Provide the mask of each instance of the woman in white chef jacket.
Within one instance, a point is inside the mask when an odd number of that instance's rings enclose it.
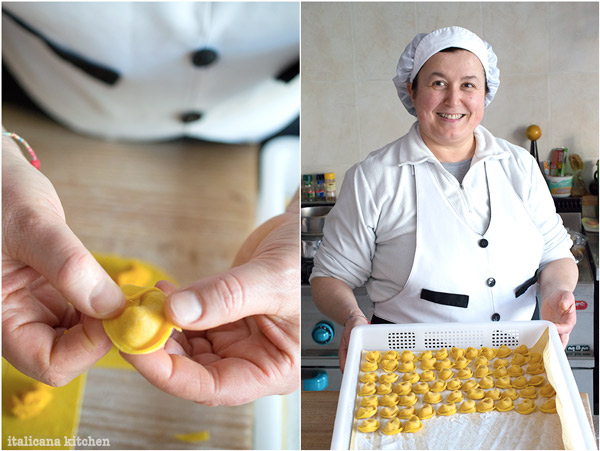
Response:
[[[536,306],[536,281],[540,285],[542,318],[554,322],[565,346],[576,319],[573,292],[579,273],[570,252],[571,241],[558,215],[540,170],[527,151],[494,136],[479,124],[499,85],[497,59],[490,45],[468,30],[458,27],[449,27],[416,36],[401,56],[394,81],[403,104],[417,120],[406,135],[374,152],[347,172],[337,203],[327,217],[323,241],[315,257],[311,283],[314,301],[319,309],[344,327],[340,348],[340,363],[343,370],[350,332],[354,326],[368,323],[351,290],[365,284],[374,306],[373,323],[455,322],[531,320]]]
[[[299,3],[227,3],[191,2],[3,3],[3,62],[35,104],[59,121],[80,132],[110,139],[153,140],[187,137],[230,143],[263,142],[296,121],[299,113]],[[124,306],[123,294],[67,227],[57,195],[45,176],[27,163],[13,139],[3,136],[3,355],[22,372],[52,385],[62,385],[84,371],[107,352],[111,344],[99,321],[86,319],[66,335],[57,334],[61,325],[44,313],[48,299],[36,297],[28,288],[42,275],[60,294],[53,308],[60,308],[62,318],[72,318],[73,308],[95,319],[113,316]],[[262,225],[251,235],[238,254],[248,263],[182,288],[168,297],[166,310],[172,320],[187,330],[206,330],[253,315],[257,325],[253,333],[269,328],[251,356],[234,359],[215,355],[221,362],[210,371],[190,358],[181,358],[184,349],[163,350],[146,356],[130,356],[129,361],[156,386],[172,394],[208,404],[240,404],[266,395],[290,393],[298,387],[299,349],[299,318],[296,295],[298,244],[298,206]],[[280,334],[272,334],[282,323],[286,325]]]

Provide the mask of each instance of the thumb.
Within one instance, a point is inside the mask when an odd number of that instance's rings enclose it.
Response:
[[[299,298],[299,293],[293,290],[299,289],[299,284],[293,284],[298,279],[292,275],[282,274],[282,270],[276,270],[261,260],[255,259],[247,263],[224,272],[198,281],[181,290],[170,295],[166,302],[165,312],[174,323],[185,329],[192,330],[202,330],[233,322],[246,317],[259,314],[269,314],[274,315],[291,314],[294,310],[293,302]]]
[[[21,259],[42,275],[79,311],[94,318],[105,318],[114,316],[122,307],[125,301],[123,292],[104,270],[91,254],[65,223],[61,221],[52,220],[48,223],[38,222],[38,226],[25,233],[23,239],[30,243],[35,243],[35,246],[25,246],[24,254]]]

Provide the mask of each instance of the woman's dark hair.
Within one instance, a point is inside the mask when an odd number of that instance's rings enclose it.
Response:
[[[467,50],[457,47],[450,47],[440,50],[440,52],[445,52],[454,53],[458,51]],[[418,78],[420,71],[419,72],[415,77],[411,85],[412,85],[412,93],[416,93],[418,85]],[[487,83],[487,79],[486,78],[485,85],[485,94],[489,93],[489,88]]]

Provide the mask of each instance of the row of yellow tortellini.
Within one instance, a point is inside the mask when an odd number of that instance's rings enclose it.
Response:
[[[521,345],[513,351],[504,345],[499,348],[455,348],[421,352],[419,356],[410,351],[388,351],[383,355],[378,351],[368,351],[362,364],[358,395],[362,397],[356,415],[357,419],[364,420],[357,426],[360,432],[373,432],[380,428],[379,421],[374,417],[381,405],[379,416],[390,421],[380,431],[388,435],[404,432],[416,432],[422,428],[422,421],[435,415],[448,416],[458,412],[466,413],[515,410],[522,414],[529,414],[536,410],[535,399],[539,396],[548,398],[539,408],[541,412],[556,413],[555,391],[542,375],[545,371],[541,354],[530,352],[526,345]],[[442,391],[450,391],[445,402],[435,410],[432,404],[442,404]],[[416,410],[417,395],[422,395],[422,407]],[[515,401],[520,396],[524,400],[516,406]],[[393,385],[399,378],[399,373],[404,373],[400,382]],[[422,374],[416,373],[417,365],[422,369]],[[468,367],[472,362],[475,367],[475,371]],[[493,370],[488,366],[493,359]],[[383,370],[383,374],[377,375],[377,370]],[[399,419],[407,420],[404,426]],[[472,377],[480,378],[477,383]],[[525,374],[531,375],[528,380]],[[527,364],[527,370],[522,369]],[[457,403],[462,403],[458,409]]]

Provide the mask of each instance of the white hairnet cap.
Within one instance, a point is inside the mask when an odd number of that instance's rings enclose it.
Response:
[[[400,98],[405,107],[410,114],[416,116],[416,112],[411,98],[406,86],[408,82],[412,83],[421,68],[429,58],[440,51],[450,47],[455,47],[465,49],[476,55],[483,65],[489,90],[485,98],[485,107],[491,102],[499,86],[499,70],[497,66],[497,58],[491,46],[472,32],[462,27],[453,26],[436,30],[430,33],[420,33],[408,44],[400,58],[396,69],[397,74],[393,80]]]

